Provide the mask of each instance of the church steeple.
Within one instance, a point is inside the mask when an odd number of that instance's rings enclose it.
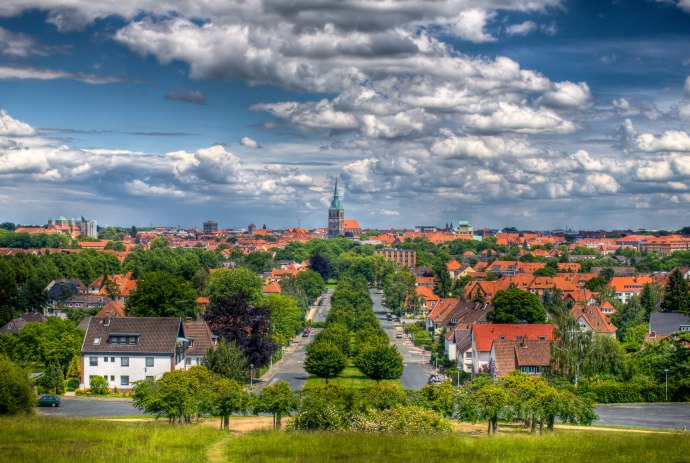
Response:
[[[330,238],[344,235],[344,211],[339,197],[338,188],[338,179],[336,178],[334,193],[328,212],[328,235]]]
[[[335,210],[342,209],[338,191],[338,179],[336,178],[334,193],[330,208],[331,210]]]

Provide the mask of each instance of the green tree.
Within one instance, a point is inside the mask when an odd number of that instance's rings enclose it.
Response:
[[[212,347],[204,358],[202,364],[212,372],[224,378],[236,381],[242,383],[246,382],[248,378],[248,367],[249,363],[247,358],[241,349],[239,349],[235,343],[221,338],[220,342],[216,346]]]
[[[551,277],[556,276],[558,272],[557,270],[547,266],[536,270],[533,274],[536,277]]]
[[[152,317],[195,317],[197,312],[197,294],[189,282],[164,272],[153,272],[142,275],[137,281],[137,288],[127,301],[127,311],[129,316]]]
[[[617,337],[622,340],[625,339],[629,331],[634,329],[640,325],[646,325],[648,319],[647,314],[640,302],[640,298],[634,296],[623,307],[623,308],[612,315],[611,320],[613,324],[617,327]]]
[[[646,283],[643,287],[640,296],[640,303],[645,312],[647,320],[650,313],[657,310],[657,306],[661,298],[661,289],[655,281],[651,283]]]
[[[280,294],[271,294],[266,297],[267,303],[271,310],[271,320],[276,343],[282,345],[287,345],[289,340],[302,330],[304,326],[304,316],[303,312],[295,300],[290,297]]]
[[[365,375],[379,383],[381,379],[397,379],[402,376],[404,367],[402,355],[398,351],[396,345],[385,345],[379,344],[377,345],[369,345],[364,347],[355,360],[355,364]]]
[[[385,306],[398,315],[402,314],[404,310],[406,301],[409,303],[412,299],[417,300],[416,285],[416,279],[414,275],[406,269],[404,269],[386,277],[383,287],[383,302]]]
[[[324,280],[319,273],[312,270],[307,270],[298,273],[297,280],[301,285],[310,301],[316,300],[326,289]]]
[[[514,400],[508,392],[503,387],[490,383],[476,391],[476,404],[478,418],[488,421],[488,435],[493,436],[498,430],[498,420],[511,420],[513,415],[511,406]]]
[[[54,394],[61,394],[64,390],[64,376],[62,367],[55,362],[51,362],[47,367],[42,377],[38,381],[41,387]]]
[[[451,292],[452,286],[452,281],[449,274],[447,266],[443,261],[437,260],[432,269],[437,282],[434,292],[441,298],[447,298]]]
[[[256,304],[260,302],[262,298],[262,286],[260,278],[249,270],[244,268],[238,268],[236,269],[222,269],[212,274],[209,282],[208,295],[212,303],[221,299],[229,299],[233,300],[238,304]]]
[[[600,292],[605,291],[608,285],[607,281],[603,278],[600,275],[589,280],[585,284],[585,288],[590,291],[596,292]]]
[[[339,349],[341,353],[347,356],[350,354],[351,348],[351,337],[350,332],[345,324],[334,322],[327,324],[327,328],[315,336],[315,342],[323,341],[332,343]]]
[[[684,278],[682,272],[676,268],[670,274],[663,293],[663,300],[661,306],[661,310],[666,312],[675,311],[686,313],[690,313],[690,291],[688,283]]]
[[[531,323],[544,323],[546,320],[546,313],[538,297],[530,292],[516,288],[511,288],[504,291],[498,291],[492,300],[495,309],[487,314],[487,320],[494,323],[518,323],[522,322]]]
[[[75,355],[72,359],[68,368],[66,376],[68,378],[81,378],[81,360],[79,355]]]
[[[347,356],[343,354],[337,346],[331,342],[325,341],[316,341],[307,346],[307,354],[304,363],[304,369],[309,373],[319,377],[325,378],[327,384],[329,378],[333,378],[343,371],[347,364]]]
[[[272,413],[274,421],[274,429],[280,429],[281,425],[281,421],[284,416],[289,416],[291,412],[297,409],[298,402],[286,381],[281,381],[274,385],[270,386],[265,386],[261,391],[258,402],[260,411]]]
[[[0,415],[7,415],[28,414],[33,413],[33,407],[36,401],[36,396],[34,390],[28,377],[28,372],[10,360],[6,357],[0,356]]]
[[[215,416],[221,417],[221,429],[229,430],[229,417],[235,413],[244,413],[247,409],[249,397],[243,390],[242,386],[236,380],[225,378],[220,378],[214,381],[210,393],[209,401],[204,404],[208,406],[203,411]]]

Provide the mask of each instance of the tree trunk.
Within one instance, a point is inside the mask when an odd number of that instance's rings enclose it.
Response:
[[[277,415],[276,418],[276,423],[275,428],[276,430],[280,430],[281,428],[281,416]]]
[[[531,427],[530,431],[533,435],[536,431],[536,418],[533,416],[532,415],[531,422]]]
[[[543,417],[541,420],[540,418],[539,429],[539,433],[542,434],[543,434],[543,428],[544,422]]]
[[[547,432],[551,432],[551,434],[554,430],[554,425],[555,417],[549,417],[547,421]]]
[[[489,436],[491,436],[493,435],[493,431],[492,424],[493,424],[491,419],[489,419],[488,422],[488,428],[487,432]]]
[[[228,430],[229,428],[229,415],[225,415],[223,418],[223,426],[225,430]]]

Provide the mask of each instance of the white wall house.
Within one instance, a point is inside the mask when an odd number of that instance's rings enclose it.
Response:
[[[90,379],[96,376],[107,378],[110,388],[130,389],[133,382],[148,379],[159,379],[166,372],[185,368],[187,350],[190,342],[186,339],[181,319],[176,318],[140,317],[113,318],[90,317],[81,350],[82,370],[81,387],[89,387]]]

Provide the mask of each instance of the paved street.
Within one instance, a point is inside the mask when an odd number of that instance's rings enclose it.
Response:
[[[256,382],[256,390],[259,391],[266,385],[272,385],[282,381],[287,381],[293,391],[302,390],[309,375],[303,368],[303,362],[306,355],[306,346],[313,340],[313,336],[319,331],[315,329],[309,338],[296,337],[293,342],[293,346],[288,347],[282,360],[273,366],[273,371],[264,376],[265,380],[262,379]],[[321,305],[316,304],[310,309],[307,318],[315,322],[324,322],[330,309],[330,298],[333,292],[333,289],[328,289]]]
[[[400,323],[394,320],[390,321],[386,320],[387,309],[382,304],[382,294],[377,291],[372,291],[372,296],[374,303],[374,310],[380,322],[383,329],[387,332],[391,342],[395,344],[402,355],[405,366],[401,382],[402,385],[405,389],[418,390],[427,385],[427,381],[432,370],[429,364],[429,354],[422,355],[422,351],[414,346],[408,336],[403,333],[403,329]],[[396,338],[397,333],[402,333],[404,338]]]
[[[690,430],[690,404],[686,403],[679,404],[676,403],[672,404],[618,404],[600,405],[596,407],[596,411],[600,418],[594,424],[614,426],[627,426],[682,430],[685,426],[686,430]]]
[[[110,417],[138,415],[143,415],[143,412],[135,408],[128,399],[120,398],[101,398],[79,397],[61,397],[61,402],[60,407],[53,408],[49,407],[37,407],[36,409],[40,415],[66,417]]]

